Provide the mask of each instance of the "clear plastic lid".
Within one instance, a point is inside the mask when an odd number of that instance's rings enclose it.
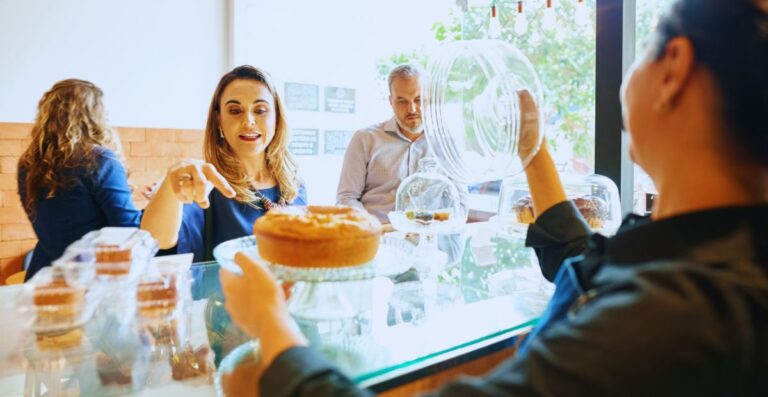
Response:
[[[541,110],[543,102],[542,90],[538,76],[528,59],[512,44],[497,40],[470,40],[443,43],[429,59],[427,69],[427,81],[422,90],[422,105],[425,118],[425,131],[430,145],[441,165],[452,179],[467,184],[501,179],[521,172],[538,150],[543,134],[539,138],[538,143],[526,158],[521,160],[517,155],[521,122],[519,91],[528,90]]]
[[[87,288],[69,281],[61,267],[45,267],[36,273],[34,277],[26,283],[18,297],[18,306],[23,318],[28,320],[26,326],[38,335],[61,334],[82,326],[92,314],[93,304],[86,297]]]
[[[444,175],[438,172],[437,162],[432,158],[427,157],[420,160],[418,172],[411,175],[403,180],[398,188],[396,195],[395,211],[389,213],[389,219],[397,230],[417,232],[424,229],[435,227],[443,228],[463,224],[466,220],[466,215],[462,209],[458,190],[453,182]]]
[[[187,270],[172,262],[157,261],[150,264],[145,273],[139,276],[136,289],[137,313],[142,319],[161,319],[174,315],[177,308],[182,308],[184,304],[191,286],[191,281]]]
[[[140,316],[147,318],[151,318],[164,317],[169,315],[176,309],[179,299],[179,294],[178,281],[176,275],[172,274],[156,274],[141,276],[137,286],[137,311]]]
[[[561,178],[568,198],[574,203],[592,229],[605,235],[612,235],[617,231],[621,223],[622,217],[618,190],[614,182],[608,178],[597,174],[587,175],[563,174]],[[514,230],[524,231],[529,223],[533,223],[536,217],[528,183],[523,175],[517,177],[505,179],[502,184],[500,193],[498,213],[494,220]]]
[[[155,255],[159,247],[149,232],[135,228],[113,227],[106,227],[99,230],[90,232],[68,247],[61,259],[55,262],[61,266],[69,269],[76,268],[75,263],[92,263],[95,276],[100,279],[119,279],[142,274],[151,258]]]

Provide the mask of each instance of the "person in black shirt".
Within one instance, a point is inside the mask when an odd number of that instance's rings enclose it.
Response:
[[[593,234],[567,198],[545,145],[526,169],[537,219],[528,231],[527,244],[536,250],[544,276],[556,284],[556,291],[540,322],[514,357],[483,378],[462,378],[433,393],[437,396],[627,395],[714,396],[725,395],[768,396],[768,130],[764,120],[768,110],[768,0],[677,0],[660,21],[653,41],[629,72],[621,93],[626,125],[632,140],[630,157],[651,176],[659,192],[651,217],[628,216],[614,238]],[[261,340],[263,362],[266,368],[258,384],[262,396],[367,396],[373,393],[360,389],[312,348],[291,324],[284,299],[271,274],[241,253],[237,258],[244,271],[243,278],[222,272],[222,282],[231,316],[250,335]],[[539,130],[535,107],[528,93],[521,93],[521,109],[527,114],[523,137],[535,136]]]

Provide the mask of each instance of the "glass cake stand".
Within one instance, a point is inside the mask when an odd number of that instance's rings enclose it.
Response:
[[[410,261],[415,246],[404,240],[386,236],[382,237],[377,254],[373,260],[361,265],[322,268],[318,267],[299,267],[282,265],[270,262],[260,257],[258,251],[255,236],[247,236],[241,238],[230,240],[220,244],[213,250],[213,254],[221,267],[236,274],[241,274],[241,270],[234,260],[235,253],[243,251],[258,262],[267,266],[277,279],[286,282],[323,282],[367,280],[380,276],[392,276],[405,272],[411,265]]]
[[[372,293],[373,278],[395,276],[411,268],[414,246],[406,240],[386,236],[382,237],[376,256],[372,261],[361,265],[327,268],[287,266],[269,262],[259,256],[256,239],[251,235],[225,242],[216,247],[212,253],[222,268],[240,274],[241,270],[234,260],[236,252],[244,252],[258,262],[268,267],[277,279],[292,286],[287,308],[297,327],[307,338],[312,346],[317,347],[327,355],[335,358],[342,367],[358,365],[364,353],[373,349],[371,337],[373,297],[365,297]],[[221,363],[215,377],[215,388],[219,396],[225,395],[225,379],[259,354],[259,341],[249,341],[229,353]]]

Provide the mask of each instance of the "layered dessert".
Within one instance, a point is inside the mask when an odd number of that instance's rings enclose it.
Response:
[[[36,315],[35,320],[36,339],[38,347],[43,350],[66,349],[80,345],[83,337],[82,322],[82,316],[84,308],[84,302],[85,290],[69,285],[62,273],[61,269],[55,267],[51,269],[52,277],[50,282],[35,286],[33,300]]]
[[[172,275],[141,280],[138,284],[137,289],[137,307],[139,315],[147,318],[160,317],[166,316],[172,313],[176,307],[178,302],[178,292],[176,282],[176,278]]]

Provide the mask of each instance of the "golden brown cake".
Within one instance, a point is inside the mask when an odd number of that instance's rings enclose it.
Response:
[[[574,203],[592,229],[598,229],[602,228],[608,215],[608,204],[602,199],[595,196],[579,196],[571,199]]]
[[[513,207],[513,210],[516,216],[518,222],[524,224],[530,224],[535,221],[535,217],[532,197],[530,195],[526,195],[517,200]]]
[[[359,265],[368,262],[374,258],[378,249],[381,230],[381,226],[378,220],[363,210],[345,206],[275,207],[255,222],[254,229],[259,255],[267,261],[289,266],[304,267],[337,267]]]
[[[599,229],[603,226],[608,215],[608,204],[602,199],[595,196],[578,196],[570,198],[571,200],[592,229]],[[535,217],[532,198],[529,194],[518,199],[513,208],[519,223],[529,224],[535,222]]]

